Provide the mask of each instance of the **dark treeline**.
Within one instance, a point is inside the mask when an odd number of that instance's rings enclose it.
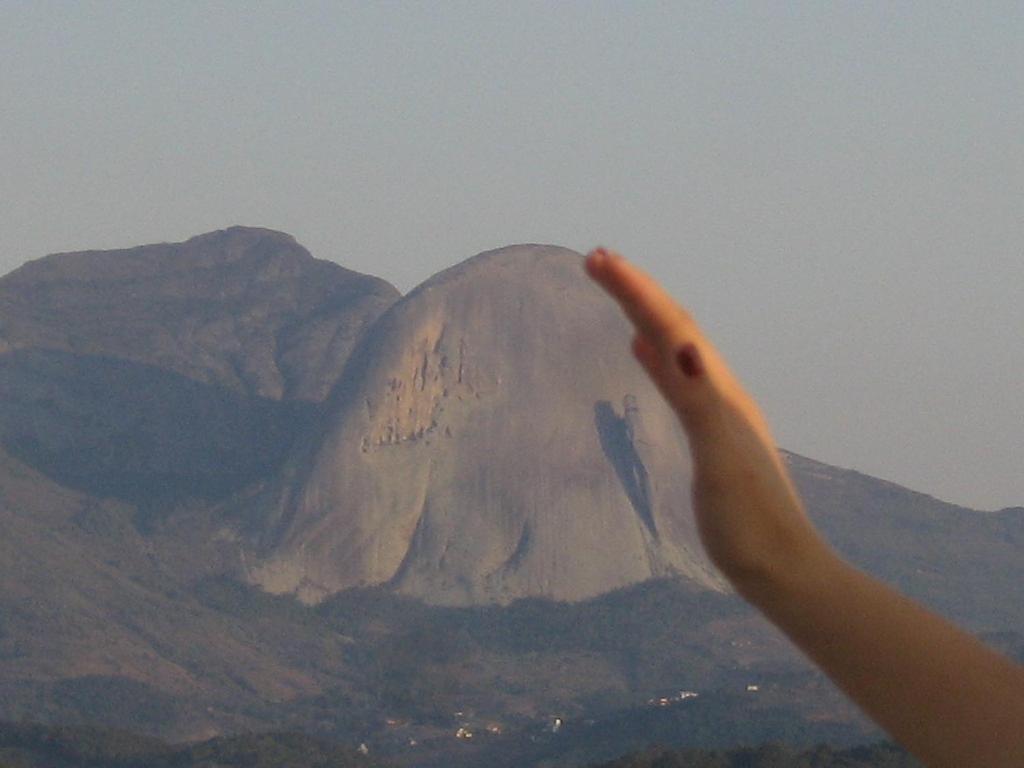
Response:
[[[52,726],[23,723],[0,723],[0,768],[385,768],[388,764],[363,755],[352,749],[329,744],[298,733],[261,733],[218,738],[198,744],[174,746],[159,740],[122,731],[76,726]],[[653,749],[596,765],[590,768],[921,768],[904,752],[890,743],[841,749],[823,745],[809,749],[797,749],[774,744],[722,751]]]
[[[0,768],[385,768],[386,764],[360,754],[356,750],[328,744],[298,733],[262,733],[219,738],[197,744],[174,746],[158,740],[124,731],[75,726],[51,726],[21,723],[0,723]]]
[[[891,744],[881,744],[838,749],[823,745],[808,749],[798,749],[776,744],[769,744],[758,747],[722,751],[653,749],[590,767],[595,768],[921,768],[920,764],[901,749]]]

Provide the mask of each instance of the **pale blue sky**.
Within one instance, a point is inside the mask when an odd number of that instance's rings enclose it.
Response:
[[[551,242],[583,250],[598,242],[618,247],[660,277],[702,320],[767,409],[781,444],[802,454],[874,474],[947,499],[986,509],[1024,503],[1024,4],[1016,3],[144,3],[0,2],[0,270],[54,251],[173,241],[238,223],[288,230],[316,255],[390,280],[403,290],[477,251],[515,242]]]

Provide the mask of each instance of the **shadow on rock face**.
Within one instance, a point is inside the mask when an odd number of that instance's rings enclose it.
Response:
[[[635,406],[632,398],[626,395],[623,416],[617,415],[611,403],[603,400],[595,403],[594,408],[595,424],[603,451],[615,471],[632,506],[652,537],[657,538],[658,534],[651,502],[650,483],[648,473],[636,449],[632,419]]]
[[[16,352],[0,357],[0,441],[13,456],[65,486],[97,496],[121,499],[139,507],[137,522],[144,528],[157,523],[172,508],[187,501],[215,502],[279,468],[297,435],[311,424],[319,410],[316,404],[278,401],[244,395],[222,387],[202,383],[153,366],[123,360],[37,349]]]

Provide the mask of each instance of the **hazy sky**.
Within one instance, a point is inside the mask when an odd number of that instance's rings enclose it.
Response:
[[[289,231],[316,255],[390,280],[402,290],[479,251],[515,242],[550,242],[584,250],[599,242],[618,247],[660,277],[697,314],[766,408],[782,446],[981,509],[1024,503],[1024,3],[1000,3],[525,3],[57,3],[0,1],[0,269],[52,252],[177,240],[237,223]]]

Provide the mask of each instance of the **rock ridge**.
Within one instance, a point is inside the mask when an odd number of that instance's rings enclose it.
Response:
[[[0,350],[42,348],[125,359],[164,368],[204,383],[217,384],[247,395],[318,402],[325,400],[338,378],[344,363],[360,336],[400,294],[384,281],[314,257],[287,234],[256,228],[234,227],[191,238],[183,243],[165,243],[118,250],[54,254],[28,263],[0,280]]]

